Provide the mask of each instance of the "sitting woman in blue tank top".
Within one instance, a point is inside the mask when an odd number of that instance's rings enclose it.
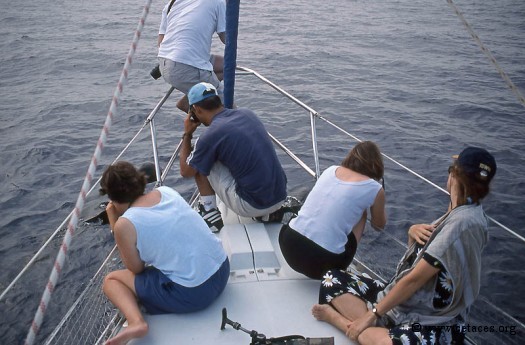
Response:
[[[148,331],[148,326],[139,308],[139,302],[149,314],[176,313],[188,313],[206,308],[221,294],[225,287],[229,276],[229,261],[220,241],[210,230],[200,215],[190,207],[184,199],[173,189],[163,186],[144,195],[146,180],[143,173],[137,171],[132,164],[122,161],[106,168],[101,180],[101,194],[107,194],[110,200],[106,210],[125,269],[111,272],[104,279],[103,290],[107,297],[124,315],[128,322],[128,327],[114,337],[108,340],[106,344],[125,344],[131,339],[145,336]]]
[[[372,226],[376,229],[381,229],[386,225],[385,202],[385,194],[384,189],[378,181],[382,179],[384,171],[383,161],[379,149],[375,143],[368,141],[357,144],[349,153],[340,166],[332,166],[324,171],[309,194],[297,217],[292,219],[288,225],[283,226],[279,235],[279,243],[284,257],[292,269],[314,279],[321,279],[324,273],[330,269],[346,269],[352,261],[365,227],[367,216],[367,209],[370,209]]]

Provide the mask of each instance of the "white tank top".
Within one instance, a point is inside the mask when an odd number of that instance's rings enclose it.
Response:
[[[161,200],[158,204],[151,207],[131,207],[121,216],[126,218],[134,225],[137,235],[137,247],[141,260],[157,268],[175,283],[188,287],[194,287],[203,283],[217,271],[226,258],[226,254],[219,239],[212,233],[200,215],[188,205],[186,201],[174,190],[168,187],[162,186],[157,189],[161,194]]]
[[[357,182],[346,182],[337,178],[335,173],[338,166],[331,166],[324,171],[309,194],[297,217],[290,222],[290,227],[332,253],[339,254],[344,252],[348,236],[354,227],[359,221],[364,211],[372,205],[381,187],[379,183],[373,179]]]

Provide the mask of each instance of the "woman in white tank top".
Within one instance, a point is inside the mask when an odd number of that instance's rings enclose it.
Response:
[[[324,273],[330,269],[346,269],[352,260],[364,230],[369,208],[372,227],[381,230],[386,225],[385,202],[385,194],[384,189],[379,181],[383,179],[384,167],[380,151],[376,144],[367,140],[357,144],[349,153],[340,166],[332,166],[325,170],[311,191],[297,216],[281,229],[279,239],[282,252],[287,262],[294,270],[314,279],[321,279]]]

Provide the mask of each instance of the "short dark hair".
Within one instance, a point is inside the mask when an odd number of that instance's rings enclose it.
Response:
[[[121,203],[130,203],[134,201],[139,197],[144,194],[146,183],[146,177],[144,173],[138,171],[131,163],[124,161],[120,161],[107,167],[102,176],[100,184],[100,195],[105,195],[107,194],[110,200]]]
[[[489,184],[477,178],[474,174],[465,172],[459,165],[455,163],[451,166],[450,173],[455,177],[457,182],[459,186],[458,191],[458,200],[456,200],[458,206],[467,204],[472,203],[479,204],[482,199],[489,193],[490,189]]]
[[[378,180],[382,178],[384,174],[384,167],[382,157],[378,146],[373,141],[364,141],[355,145],[342,162],[341,165],[354,171],[369,177],[375,180]]]
[[[219,96],[211,96],[194,104],[206,110],[211,111],[209,110],[214,110],[222,106],[222,102]]]

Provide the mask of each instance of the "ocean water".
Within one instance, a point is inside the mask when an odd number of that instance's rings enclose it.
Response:
[[[238,64],[257,70],[335,123],[361,139],[376,141],[384,153],[444,188],[450,157],[470,145],[486,147],[498,161],[498,172],[484,206],[488,215],[524,237],[525,210],[523,206],[525,191],[525,109],[469,35],[446,1],[291,0],[284,2],[253,0],[241,2]],[[8,285],[73,208],[104,121],[145,2],[127,0],[103,1],[46,1],[27,3],[0,0],[0,149],[0,292]],[[366,233],[357,256],[388,278],[402,253],[409,224],[432,221],[444,212],[449,201],[445,194],[386,160],[386,185],[389,222],[384,234]],[[111,161],[141,125],[168,87],[162,80],[153,80],[148,73],[156,63],[156,36],[163,2],[154,0],[141,39],[98,172]],[[455,1],[472,27],[519,89],[525,91],[525,2],[518,0],[483,1],[460,0]],[[525,274],[520,263],[525,259],[525,243],[493,224],[490,229],[490,241],[483,258],[483,278],[479,305],[486,307],[487,301],[523,323]],[[311,165],[308,114],[247,76],[239,76],[235,103],[258,112],[271,132]],[[62,278],[48,311],[39,338],[45,337],[94,272],[97,263],[114,243],[106,230],[87,226],[78,228]],[[60,235],[0,304],[0,335],[2,344],[22,343],[38,304],[62,239]],[[161,163],[166,163],[182,131],[182,118],[174,103],[180,94],[175,94],[156,117]],[[318,131],[321,169],[340,161],[356,141],[338,134],[321,122]],[[304,198],[314,181],[284,155],[280,156],[289,176],[289,194]],[[139,164],[153,159],[146,135],[123,158]],[[190,198],[192,182],[179,179],[176,167],[166,182]],[[512,326],[497,323],[480,312],[473,316],[479,326]],[[505,343],[519,343],[520,334],[505,338]],[[216,39],[212,52],[220,54],[223,47]]]

